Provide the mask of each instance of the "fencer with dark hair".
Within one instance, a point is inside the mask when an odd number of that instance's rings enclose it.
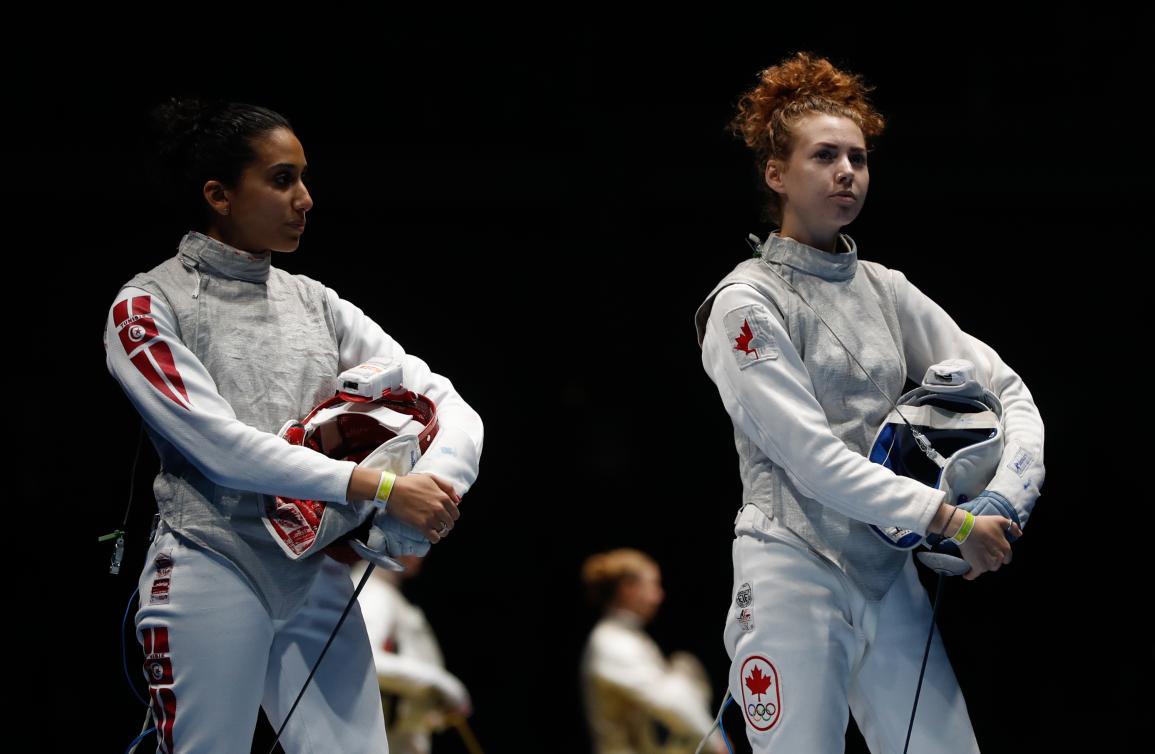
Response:
[[[315,588],[324,549],[347,537],[379,510],[435,543],[448,534],[459,514],[457,504],[476,478],[482,442],[482,422],[449,382],[399,345],[364,312],[318,281],[285,272],[273,263],[278,255],[298,250],[314,200],[306,184],[308,168],[302,144],[284,116],[254,105],[168,101],[154,112],[158,173],[184,209],[187,229],[172,258],[132,278],[115,296],[104,327],[107,366],[143,418],[162,463],[154,485],[161,520],[140,579],[140,607],[135,617],[162,752],[249,751],[260,706],[279,728],[335,622],[315,626],[302,606]],[[403,385],[434,401],[441,428],[433,446],[407,475],[394,475],[286,442],[277,431],[335,393],[339,374],[373,357],[400,365]],[[287,752],[385,752],[387,747],[372,657],[361,615],[352,611],[280,741]],[[354,588],[345,578],[338,594],[310,595],[342,606]],[[295,522],[293,527],[267,525],[274,514]]]

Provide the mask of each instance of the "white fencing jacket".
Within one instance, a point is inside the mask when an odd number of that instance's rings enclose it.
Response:
[[[414,469],[444,477],[463,495],[476,479],[483,438],[482,421],[445,378],[432,372],[423,360],[408,354],[362,311],[316,281],[271,267],[271,254],[250,254],[193,231],[183,237],[176,256],[133,278],[118,294],[105,321],[106,365],[143,418],[162,463],[153,488],[164,524],[185,538],[228,559],[253,586],[274,617],[284,617],[299,606],[316,574],[317,557],[290,563],[259,519],[265,495],[332,501],[332,524],[318,536],[329,542],[364,519],[368,506],[343,505],[354,463],[331,459],[305,447],[291,445],[275,434],[286,420],[303,418],[315,405],[335,392],[338,373],[378,355],[403,363],[404,385],[436,402],[442,431]]]
[[[873,438],[892,406],[798,295],[816,308],[891,400],[900,397],[908,374],[920,379],[930,365],[955,357],[975,363],[977,379],[1002,401],[1007,445],[997,474],[988,487],[1009,499],[1025,526],[1043,480],[1043,423],[1027,387],[990,347],[962,331],[946,312],[912,285],[902,273],[859,258],[852,238],[842,234],[843,253],[827,253],[773,233],[761,247],[761,256],[742,262],[716,286],[696,313],[696,324],[704,368],[716,385],[734,425],[745,504],[754,504],[840,567],[873,599],[882,597],[909,556],[884,544],[867,525],[899,526],[924,534],[944,494],[867,460]],[[793,286],[794,291],[770,270],[771,266]]]

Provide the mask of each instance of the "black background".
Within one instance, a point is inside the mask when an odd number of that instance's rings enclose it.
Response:
[[[292,119],[309,159],[315,205],[301,248],[275,264],[325,281],[453,383],[487,421],[482,471],[456,530],[407,589],[435,625],[450,667],[474,695],[473,726],[486,751],[587,752],[577,679],[578,652],[595,617],[582,603],[577,569],[587,554],[627,544],[649,551],[661,564],[668,598],[651,631],[665,650],[688,649],[706,662],[720,699],[728,663],[720,637],[729,602],[731,526],[740,495],[730,423],[700,363],[690,317],[716,281],[747,254],[746,233],[766,234],[752,156],[724,130],[737,98],[760,70],[796,50],[811,50],[865,76],[889,127],[871,151],[871,198],[850,232],[864,257],[902,270],[969,332],[992,345],[1029,384],[1047,426],[1045,490],[1011,568],[973,583],[949,582],[939,622],[984,752],[1092,745],[1109,752],[1135,741],[1150,704],[1151,635],[1140,615],[1151,589],[1139,565],[1152,522],[1143,489],[1114,482],[1143,478],[1145,443],[1133,443],[1148,318],[1139,314],[1150,246],[1138,230],[1150,189],[1151,135],[1134,67],[1143,51],[1126,15],[1061,7],[1032,18],[861,18],[863,9],[705,19],[670,15],[638,21],[493,15],[468,19],[271,18],[250,26],[214,16],[145,32],[116,32],[116,18],[63,35],[42,24],[14,25],[11,34],[36,40],[4,61],[11,76],[3,158],[11,173],[4,185],[19,305],[9,359],[10,394],[22,405],[18,475],[16,599],[9,612],[15,674],[34,750],[123,751],[144,717],[122,679],[118,626],[143,558],[155,461],[147,442],[137,473],[127,556],[120,576],[106,573],[111,547],[95,539],[119,526],[127,500],[139,420],[103,366],[102,320],[121,283],[172,254],[181,235],[144,185],[135,152],[148,108],[170,94],[197,94],[266,104]],[[438,751],[464,750],[450,732],[437,738]],[[747,749],[736,713],[727,725]]]

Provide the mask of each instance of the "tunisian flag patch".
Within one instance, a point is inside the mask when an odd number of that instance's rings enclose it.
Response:
[[[182,408],[189,410],[190,399],[168,343],[159,335],[151,308],[151,295],[129,297],[116,302],[113,309],[113,316],[120,341],[131,362],[155,389]]]
[[[723,325],[730,347],[731,352],[740,368],[745,368],[760,361],[778,358],[777,344],[771,329],[769,312],[761,304],[751,304],[734,309],[723,316]]]

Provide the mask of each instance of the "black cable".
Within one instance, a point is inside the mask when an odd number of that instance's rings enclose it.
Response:
[[[277,732],[273,743],[269,750],[268,754],[274,754],[279,739],[319,667],[321,661],[331,645],[362,590],[375,568],[375,564],[370,562],[361,580],[355,589],[353,594],[323,648],[294,702]]]
[[[128,500],[121,527],[111,533],[98,538],[98,542],[102,542],[115,539],[114,550],[110,565],[110,573],[115,575],[119,573],[124,554],[125,544],[125,536],[134,497],[136,470],[139,462],[144,435],[144,424],[143,419],[139,425],[138,438],[132,466],[129,487]]]
[[[913,706],[904,747],[903,754],[907,754],[919,698],[934,633],[937,612],[946,577],[944,573],[939,571],[935,597],[932,609],[932,618],[930,624],[930,628],[921,667]]]
[[[136,472],[140,457],[145,433],[143,419],[139,426],[138,435],[138,439],[133,461],[130,479],[128,501],[121,529],[126,530],[134,496]]]

